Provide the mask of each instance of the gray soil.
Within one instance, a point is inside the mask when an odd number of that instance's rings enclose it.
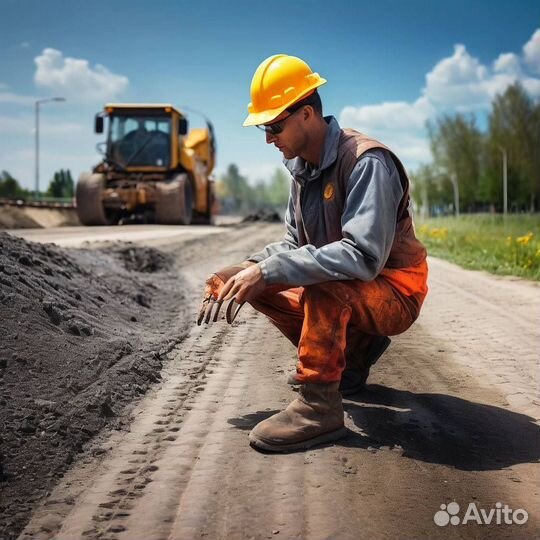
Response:
[[[185,334],[185,307],[181,281],[175,271],[172,257],[154,249],[125,245],[99,250],[65,250],[50,244],[33,244],[0,232],[0,462],[0,538],[8,540],[16,537],[24,525],[35,502],[50,491],[88,441],[105,426],[120,430],[128,420],[126,406],[145,393],[149,386],[159,380],[164,356]]]

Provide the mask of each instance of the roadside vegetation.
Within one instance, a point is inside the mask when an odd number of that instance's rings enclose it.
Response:
[[[453,115],[443,115],[427,125],[432,157],[432,163],[422,165],[411,175],[413,184],[412,195],[417,208],[421,208],[423,215],[433,216],[458,213],[504,212],[504,181],[506,168],[507,210],[514,213],[535,212],[540,211],[540,100],[530,98],[522,86],[516,83],[494,98],[487,116],[485,129],[480,129],[473,114],[460,113]]]
[[[65,170],[61,169],[55,172],[45,192],[40,192],[39,197],[40,200],[52,199],[59,200],[70,200],[74,194],[74,182],[69,168]],[[7,171],[4,170],[0,172],[0,198],[32,200],[35,198],[35,191],[21,187],[20,182]]]
[[[539,214],[519,215],[508,215],[505,219],[503,215],[479,214],[475,215],[463,215],[459,217],[444,217],[416,220],[416,233],[426,247],[429,255],[442,258],[460,265],[466,268],[482,270],[501,275],[512,275],[540,281],[540,218]]]
[[[224,214],[246,214],[258,210],[274,210],[282,212],[287,205],[290,186],[290,177],[283,169],[277,168],[269,179],[259,179],[254,183],[250,183],[248,178],[240,173],[238,166],[232,162],[216,184],[216,192],[220,205],[220,212]]]
[[[463,113],[442,116],[427,125],[433,159],[432,163],[421,165],[412,176],[412,195],[417,211],[416,227],[418,235],[428,249],[429,254],[451,261],[467,268],[485,270],[496,274],[513,275],[540,281],[540,150],[540,99],[533,100],[520,84],[516,83],[494,98],[483,131],[476,124],[476,116]]]

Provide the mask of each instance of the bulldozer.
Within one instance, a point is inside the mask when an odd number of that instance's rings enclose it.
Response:
[[[216,146],[212,124],[206,119],[206,127],[188,130],[187,117],[178,109],[169,104],[121,104],[111,103],[95,116],[95,133],[103,134],[107,118],[107,141],[98,144],[98,150],[103,156],[102,161],[89,172],[83,172],[79,177],[76,189],[76,204],[79,220],[84,225],[110,225],[135,222],[182,225],[195,223],[212,224],[216,208],[213,180],[211,174],[215,164]]]

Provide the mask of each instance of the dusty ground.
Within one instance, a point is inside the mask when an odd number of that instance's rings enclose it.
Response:
[[[189,326],[186,337],[167,352],[160,379],[125,420],[120,430],[106,431],[89,443],[65,476],[36,509],[21,538],[152,539],[359,539],[508,538],[531,539],[539,537],[540,400],[538,395],[539,285],[469,271],[432,259],[429,296],[422,316],[410,332],[398,337],[374,369],[367,392],[345,402],[349,435],[343,442],[303,453],[280,456],[257,453],[247,445],[247,432],[259,420],[284,407],[295,395],[284,383],[287,371],[294,365],[294,350],[265,319],[246,307],[232,328],[220,323],[209,328]],[[185,321],[194,320],[203,277],[217,267],[242,260],[248,253],[281,235],[280,225],[257,224],[232,228],[202,239],[144,240],[175,258],[176,266],[171,269],[185,285]],[[496,503],[529,512],[526,524],[475,524],[436,526],[433,515],[452,501],[457,502],[461,519],[470,504],[495,516]]]

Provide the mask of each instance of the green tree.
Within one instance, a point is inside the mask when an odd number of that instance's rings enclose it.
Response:
[[[497,201],[502,201],[502,148],[507,152],[508,160],[508,194],[509,208],[527,208],[533,213],[540,205],[540,101],[534,103],[518,81],[507,89],[503,94],[496,96],[489,119],[488,146],[486,158],[486,167],[489,175],[493,180],[493,190],[497,195]]]
[[[434,215],[445,214],[453,202],[453,190],[450,179],[446,174],[442,174],[437,170],[433,164],[422,164],[411,177],[411,195],[416,206],[424,218]]]
[[[268,203],[275,208],[284,207],[287,205],[290,188],[290,184],[289,175],[281,169],[276,169],[270,180],[268,187]]]
[[[465,210],[474,211],[478,203],[480,188],[479,181],[482,166],[481,159],[484,142],[482,135],[476,126],[474,116],[470,115],[457,114],[453,116],[445,115],[438,119],[434,123],[428,122],[428,131],[435,168],[440,174],[445,173],[450,179],[454,178],[459,186],[460,206]]]
[[[51,197],[62,198],[68,198],[73,197],[74,189],[74,183],[69,169],[65,170],[61,169],[60,171],[55,172],[53,178],[49,184],[47,191],[47,195]]]
[[[245,211],[249,209],[252,203],[253,198],[252,191],[247,181],[247,178],[241,175],[237,165],[233,163],[229,165],[225,174],[220,178],[223,185],[222,190],[226,195],[226,198],[224,207],[230,206],[232,211]]]
[[[267,183],[262,180],[258,180],[253,189],[253,198],[255,205],[259,208],[268,208],[270,205],[269,200],[270,200]]]
[[[22,188],[17,180],[7,171],[3,170],[0,174],[0,197],[9,199],[24,198],[28,196],[28,191]]]

